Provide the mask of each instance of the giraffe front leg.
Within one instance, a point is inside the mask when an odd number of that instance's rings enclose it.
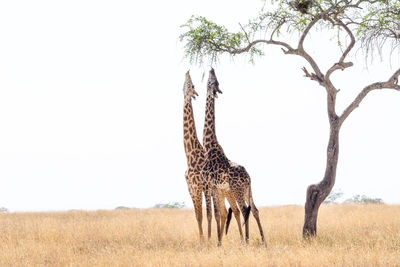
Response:
[[[202,224],[202,192],[203,192],[202,188],[197,188],[194,193],[194,196],[192,197],[193,201],[194,208],[195,210],[196,218],[198,225],[200,241],[203,241],[204,239]]]
[[[225,198],[224,196],[220,191],[219,195],[219,199],[218,197],[219,202],[220,212],[220,223],[221,231],[220,229],[221,235],[221,241],[223,236],[225,225],[225,223],[227,219],[228,213],[225,204]]]
[[[205,186],[204,190],[206,206],[207,219],[208,227],[208,240],[210,240],[211,236],[211,222],[212,218],[211,201],[211,188],[210,190],[209,186]]]
[[[213,203],[214,207],[214,213],[217,226],[218,247],[219,246],[221,246],[221,227],[220,223],[221,219],[220,213],[219,200],[218,191],[217,193],[215,189],[212,192]]]
[[[188,187],[189,191],[193,204],[195,212],[196,219],[198,223],[200,241],[203,241],[204,239],[202,225],[202,197],[203,187],[202,183],[200,186],[197,184],[193,182],[197,180],[196,174],[195,174],[189,170],[188,169],[185,173],[185,177],[188,184]]]

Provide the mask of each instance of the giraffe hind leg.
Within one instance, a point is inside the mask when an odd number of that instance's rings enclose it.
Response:
[[[254,203],[251,193],[251,189],[249,189],[249,193],[250,195],[249,199],[250,199],[249,203],[251,208],[251,210],[256,221],[258,226],[261,238],[262,241],[265,246],[267,245],[265,240],[263,231],[259,216],[259,212]]]
[[[244,196],[240,195],[235,197],[239,206],[241,210],[242,214],[245,219],[245,224],[244,222],[245,228],[245,240],[248,245],[249,237],[249,220],[246,220],[246,213],[250,212],[249,211],[248,207],[247,207],[243,197]],[[247,216],[248,218],[248,215]]]
[[[242,240],[243,240],[243,236],[242,227],[240,220],[240,212],[237,206],[236,201],[233,195],[230,195],[226,197],[230,205],[230,207],[229,211],[231,215],[232,211],[234,215],[237,222],[239,233]],[[230,221],[229,215],[228,213],[228,218],[226,224],[226,234],[228,233],[228,229]],[[229,218],[229,222],[228,220]]]

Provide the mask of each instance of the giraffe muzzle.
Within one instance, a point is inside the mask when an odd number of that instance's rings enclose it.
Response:
[[[197,99],[195,98],[199,95],[198,94],[193,88],[193,92],[192,97],[193,99]]]

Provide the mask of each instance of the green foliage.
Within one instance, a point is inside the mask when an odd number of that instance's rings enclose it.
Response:
[[[398,47],[400,38],[400,4],[398,0],[381,0],[373,3],[374,4],[368,2],[364,5],[363,12],[359,14],[357,20],[351,20],[356,26],[357,24],[356,35],[362,43],[366,51],[373,50],[374,47],[379,48],[389,39],[394,40],[393,45]]]
[[[189,58],[190,62],[202,64],[205,57],[209,58],[212,63],[216,62],[219,53],[226,52],[233,54],[235,50],[240,49],[246,38],[245,34],[241,32],[237,33],[230,33],[224,26],[220,26],[213,22],[201,16],[192,16],[186,23],[181,26],[183,28],[187,31],[180,35],[180,40],[185,42],[185,56]],[[252,55],[258,55],[262,54],[260,50],[255,48],[250,51]]]
[[[263,55],[262,51],[258,48],[256,44],[279,40],[283,37],[287,39],[296,35],[305,37],[311,27],[322,30],[334,30],[332,34],[338,37],[337,44],[341,46],[349,43],[350,31],[365,53],[369,53],[374,48],[381,49],[387,40],[392,40],[395,48],[400,42],[400,4],[398,0],[270,0],[265,3],[265,8],[254,18],[249,20],[247,24],[239,24],[241,29],[239,32],[229,32],[227,28],[217,24],[201,16],[192,16],[182,27],[185,31],[180,35],[180,39],[185,45],[185,55],[191,62],[202,64],[204,59],[209,59],[213,64],[221,54],[226,53],[233,55],[248,53],[251,61],[257,56]],[[341,36],[341,32],[346,33]]]
[[[371,198],[367,196],[363,195],[354,195],[353,197],[348,199],[344,201],[344,203],[349,204],[384,204],[383,200],[379,198]]]
[[[185,207],[185,206],[184,202],[169,202],[171,203],[161,204],[163,203],[157,204],[153,207],[155,208],[162,209],[180,209]]]
[[[343,195],[344,194],[341,189],[335,190],[336,189],[332,190],[328,197],[325,199],[324,203],[329,204],[337,203],[336,200],[340,199]]]

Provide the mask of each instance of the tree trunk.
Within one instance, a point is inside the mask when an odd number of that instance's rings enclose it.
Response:
[[[336,170],[338,161],[339,143],[339,135],[340,125],[337,119],[332,119],[330,124],[330,136],[328,145],[327,150],[327,159],[325,175],[322,181],[317,184],[310,185],[307,189],[306,201],[305,206],[305,216],[303,230],[303,237],[306,238],[316,235],[317,231],[317,222],[318,210],[321,204],[329,194],[334,186],[336,174]]]

